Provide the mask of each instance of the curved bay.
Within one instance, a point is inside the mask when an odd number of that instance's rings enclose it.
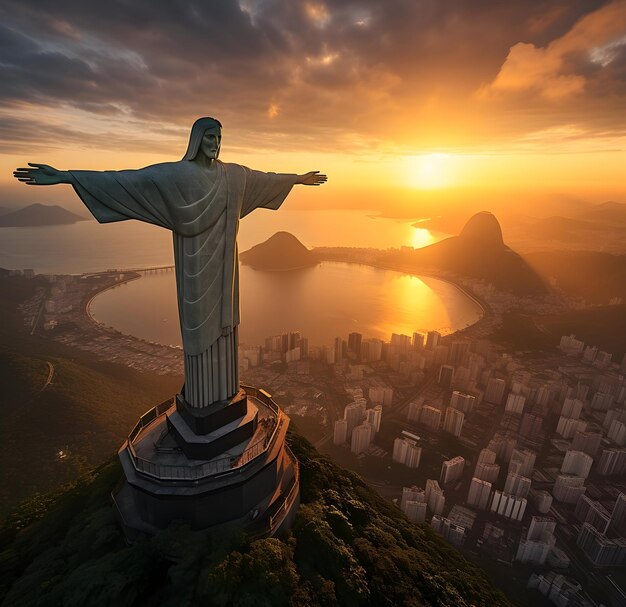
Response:
[[[358,331],[366,337],[375,337],[388,340],[392,332],[408,334],[437,330],[445,334],[461,329],[477,321],[482,313],[480,306],[452,284],[434,278],[418,277],[362,265],[333,262],[325,262],[315,267],[285,272],[270,272],[255,270],[247,266],[240,266],[241,319],[240,342],[247,344],[263,344],[265,337],[289,331],[300,331],[312,345],[329,345],[337,335],[346,338],[351,331]],[[142,278],[103,292],[93,300],[90,310],[96,319],[121,331],[147,340],[165,344],[180,345],[180,341],[174,272],[144,274]]]

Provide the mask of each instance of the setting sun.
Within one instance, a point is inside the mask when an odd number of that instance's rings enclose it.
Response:
[[[449,154],[437,153],[426,154],[408,157],[408,175],[409,183],[414,187],[422,189],[438,189],[452,186],[454,181],[452,173],[452,158]]]

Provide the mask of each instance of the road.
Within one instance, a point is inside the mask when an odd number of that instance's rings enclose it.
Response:
[[[51,383],[55,373],[55,369],[52,363],[51,363],[47,361],[46,363],[48,367],[48,375],[46,381],[41,389],[42,393],[48,386]]]
[[[38,313],[33,321],[31,330],[29,335],[33,335],[39,323],[45,308],[45,304],[47,299],[47,292],[42,295],[40,306]]]

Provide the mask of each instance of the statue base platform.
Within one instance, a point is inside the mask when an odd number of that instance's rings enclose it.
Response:
[[[299,501],[299,470],[297,460],[285,442],[289,419],[266,392],[245,385],[232,400],[233,411],[224,412],[231,406],[227,403],[217,403],[212,411],[192,412],[180,396],[170,399],[144,414],[119,450],[124,476],[111,496],[128,539],[132,541],[145,534],[152,534],[176,521],[184,522],[194,528],[201,529],[216,526],[234,525],[258,536],[275,535],[288,528],[293,520]],[[187,421],[190,415],[200,422],[192,427]]]

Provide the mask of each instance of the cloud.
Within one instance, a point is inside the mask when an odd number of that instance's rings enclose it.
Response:
[[[621,47],[626,44],[626,0],[617,0],[583,17],[565,34],[549,43],[546,47],[540,48],[531,43],[519,42],[511,47],[505,61],[493,82],[479,91],[481,97],[485,98],[494,93],[536,93],[549,100],[560,100],[583,92],[588,82],[588,78],[582,71],[590,61],[605,67],[611,63],[617,56]]]
[[[364,149],[474,144],[554,126],[584,122],[588,130],[624,124],[619,108],[624,102],[623,46],[616,44],[620,10],[600,0],[574,3],[545,0],[503,2],[486,0],[440,2],[436,0],[333,0],[302,2],[287,0],[214,0],[210,2],[141,0],[88,3],[81,0],[4,0],[0,5],[0,96],[5,150],[24,142],[57,145],[63,138],[89,145],[116,145],[129,150],[146,142],[165,148],[200,115],[215,115],[224,123],[229,148]],[[486,81],[489,94],[479,102],[473,93]],[[524,120],[510,120],[511,112],[524,116]],[[558,113],[549,107],[560,102]]]
[[[505,62],[493,83],[481,92],[485,95],[492,92],[518,92],[537,91],[547,99],[557,99],[581,92],[585,86],[585,77],[574,74],[561,74],[564,62],[562,56],[550,49],[537,48],[533,44],[519,43],[512,47]]]

